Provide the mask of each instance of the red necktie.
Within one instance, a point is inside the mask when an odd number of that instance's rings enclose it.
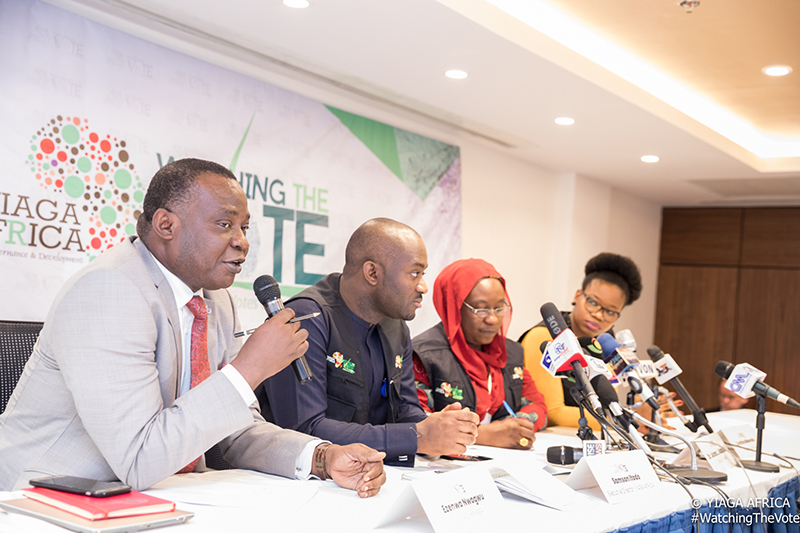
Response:
[[[190,349],[191,363],[191,381],[190,388],[193,388],[207,378],[210,374],[207,344],[207,309],[204,300],[198,296],[194,296],[187,304],[188,309],[193,313],[194,317],[191,333],[191,345]],[[183,473],[192,472],[198,463],[200,458],[199,457],[178,472]]]

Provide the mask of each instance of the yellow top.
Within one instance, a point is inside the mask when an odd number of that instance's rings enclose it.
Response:
[[[552,377],[540,363],[542,356],[540,347],[543,342],[553,340],[546,326],[537,326],[530,330],[521,343],[524,349],[524,363],[540,392],[544,395],[545,403],[548,409],[548,426],[557,426],[579,427],[580,412],[578,407],[565,405],[564,392],[560,378]],[[600,431],[600,424],[588,414],[587,419],[591,428],[596,431]]]

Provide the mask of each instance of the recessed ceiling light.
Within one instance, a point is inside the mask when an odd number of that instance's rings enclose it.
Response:
[[[465,71],[459,70],[448,70],[445,74],[448,78],[455,79],[465,79],[468,75]]]
[[[555,119],[555,123],[559,125],[573,125],[575,121],[575,120],[569,117],[559,117]]]
[[[654,155],[645,155],[641,157],[641,161],[647,163],[655,163],[659,161],[659,157]]]
[[[572,16],[556,8],[553,4],[574,4],[578,2],[557,2],[542,0],[484,0],[518,20],[650,94],[759,157],[768,158],[800,157],[800,140],[796,137],[777,139],[758,130],[750,123],[679,82],[580,23]],[[607,88],[611,87],[599,74],[595,82]],[[552,59],[565,56],[551,55]],[[680,0],[672,0],[677,4]]]
[[[774,66],[769,66],[762,69],[763,73],[769,76],[783,76],[788,74],[792,72],[792,69],[790,67],[781,65],[772,65]]]
[[[284,5],[289,7],[301,9],[306,8],[310,5],[308,0],[283,0]]]

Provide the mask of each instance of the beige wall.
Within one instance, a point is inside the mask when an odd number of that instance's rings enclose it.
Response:
[[[646,349],[653,341],[661,216],[661,206],[633,196],[596,180],[572,174],[557,174],[490,149],[462,143],[463,215],[462,249],[464,257],[480,257],[492,262],[506,279],[515,311],[509,335],[514,338],[541,320],[539,306],[550,300],[562,309],[569,309],[574,295],[584,277],[583,268],[589,258],[603,251],[619,253],[633,259],[642,271],[644,289],[640,298],[619,320],[617,329],[631,329],[639,345]],[[485,214],[495,211],[494,223],[487,223]]]

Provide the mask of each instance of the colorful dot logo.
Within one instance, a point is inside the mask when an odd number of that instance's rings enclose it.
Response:
[[[101,136],[90,127],[87,119],[59,115],[37,131],[30,139],[31,151],[27,161],[39,184],[45,189],[65,194],[82,215],[81,222],[87,228],[82,232],[82,241],[90,260],[136,232],[135,223],[141,213],[144,194],[144,186],[136,173],[124,141],[110,135]]]

